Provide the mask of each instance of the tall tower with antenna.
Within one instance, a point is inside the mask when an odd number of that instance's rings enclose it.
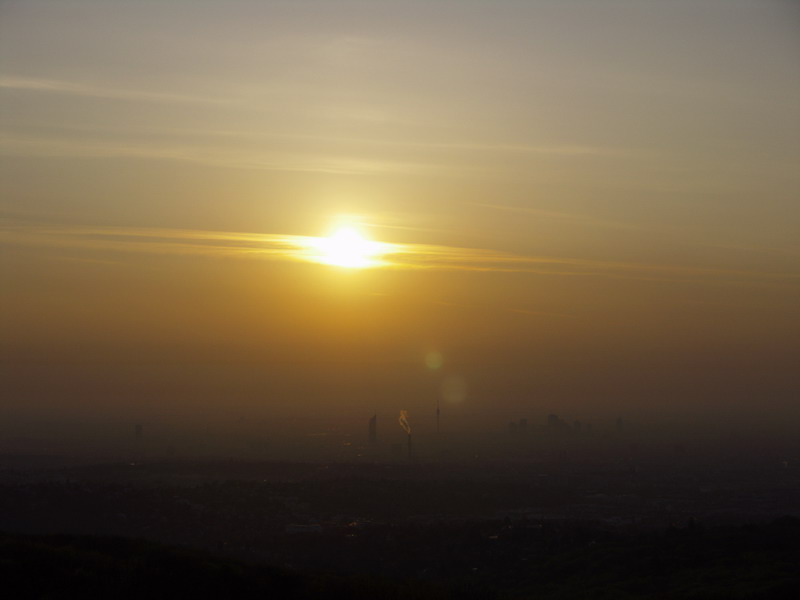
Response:
[[[369,444],[372,446],[376,445],[377,441],[377,413],[369,419]]]

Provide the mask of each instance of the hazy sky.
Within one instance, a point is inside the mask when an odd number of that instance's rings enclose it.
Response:
[[[800,319],[800,4],[789,1],[354,1],[4,1],[0,5],[2,325],[4,417],[55,418],[63,414],[116,415],[131,419],[269,415],[363,418],[408,409],[411,424],[430,429],[437,397],[453,419],[490,424],[555,412],[567,417],[701,413],[798,417]],[[394,244],[380,267],[349,269],[306,261],[308,246],[344,221],[373,241]]]

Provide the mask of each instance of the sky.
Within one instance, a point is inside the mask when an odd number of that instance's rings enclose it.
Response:
[[[217,423],[232,419],[284,420],[318,419],[364,425],[373,412],[391,421],[404,408],[413,427],[430,431],[437,402],[451,427],[496,427],[516,418],[543,419],[548,412],[585,420],[701,418],[785,422],[800,418],[800,168],[800,4],[775,0],[415,1],[173,1],[6,0],[0,3],[0,292],[3,395],[0,417],[8,424],[110,419]],[[371,249],[356,268],[338,265],[327,250],[342,228]]]

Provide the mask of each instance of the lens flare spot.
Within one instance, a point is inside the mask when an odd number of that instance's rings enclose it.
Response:
[[[443,357],[441,353],[437,351],[431,351],[426,354],[425,359],[425,363],[427,367],[431,370],[438,370],[443,364]]]
[[[453,404],[457,404],[462,402],[466,399],[467,391],[467,385],[463,378],[458,376],[451,376],[442,380],[441,389],[442,398],[447,402]]]

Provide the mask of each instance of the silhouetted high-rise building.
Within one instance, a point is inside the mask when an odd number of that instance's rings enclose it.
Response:
[[[547,418],[547,426],[550,431],[564,432],[570,429],[570,427],[568,423],[555,414],[550,414]]]
[[[373,415],[369,420],[369,441],[370,445],[375,445],[377,442],[377,415]]]

